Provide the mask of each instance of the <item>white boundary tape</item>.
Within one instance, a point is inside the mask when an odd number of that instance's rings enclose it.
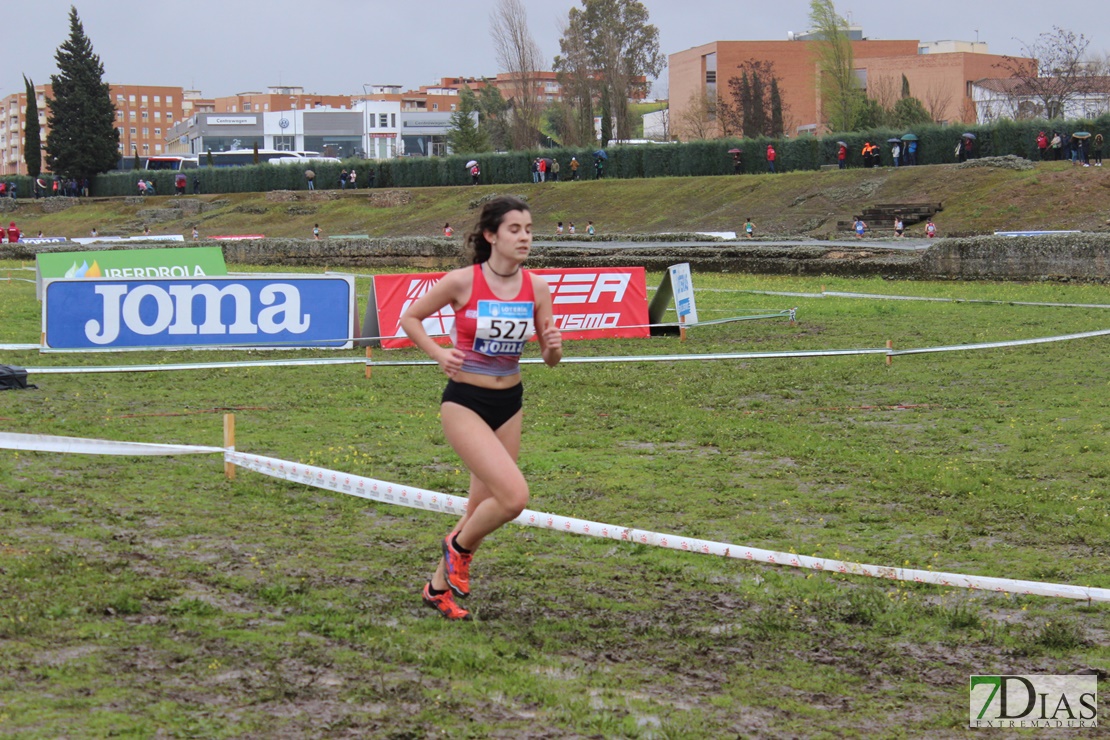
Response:
[[[803,298],[819,298],[832,297],[911,301],[967,303],[1026,306],[1110,309],[1110,304],[1086,304],[979,299],[907,296],[887,294],[877,294],[850,292],[826,291],[818,293],[748,290],[740,289],[699,288],[694,292],[729,292]]]
[[[73,374],[96,373],[143,372],[256,367],[364,364],[368,361],[364,358],[307,358],[302,359],[245,361],[231,362],[163,364],[155,365],[107,366],[81,366],[25,368],[29,374]]]
[[[948,587],[1104,602],[1110,601],[1110,589],[873,565],[787,553],[625,527],[529,510],[525,510],[514,522],[519,525],[735,559],[896,581],[923,583]],[[90,454],[135,455],[166,455],[223,452],[225,462],[272,477],[370,500],[459,516],[465,512],[467,498],[341,472],[223,448],[152,444],[0,432],[0,448]]]
[[[18,450],[75,454],[119,455],[132,456],[163,456],[172,455],[224,453],[226,448],[188,445],[177,445],[129,442],[61,436],[0,432],[0,448]]]
[[[587,364],[637,362],[663,362],[729,360],[749,360],[871,355],[895,356],[1015,347],[1097,337],[1110,335],[1110,329],[1056,336],[975,344],[903,349],[873,348],[738,353],[576,357],[563,358],[562,364]],[[367,358],[309,358],[305,359],[151,365],[116,366],[26,367],[28,374],[68,374],[130,372],[146,372],[226,368],[322,365],[361,364],[371,367],[436,366],[436,361],[426,359],[377,361]],[[531,357],[519,360],[522,365],[539,364],[543,359]]]

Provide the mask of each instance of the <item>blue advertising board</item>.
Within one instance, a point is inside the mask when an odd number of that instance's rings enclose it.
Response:
[[[266,275],[150,280],[107,280],[59,279],[46,282],[43,306],[43,332],[47,349],[170,348],[192,346],[249,346],[255,348],[317,347],[342,349],[351,347],[355,307],[354,278],[349,276]]]

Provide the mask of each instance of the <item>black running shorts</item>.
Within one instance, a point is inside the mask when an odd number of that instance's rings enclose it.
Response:
[[[451,402],[462,406],[474,412],[495,431],[522,409],[523,387],[522,383],[506,389],[489,389],[465,383],[459,383],[453,380],[449,380],[442,396],[442,403]]]

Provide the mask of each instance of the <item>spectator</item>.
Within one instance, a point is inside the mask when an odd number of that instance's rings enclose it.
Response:
[[[838,150],[837,154],[838,166],[839,169],[846,169],[847,149],[846,144],[840,144]]]
[[[556,182],[559,181],[560,165],[557,159],[552,160],[551,170],[552,180]]]
[[[349,174],[349,184],[352,189],[357,189],[357,174],[353,166]]]
[[[341,171],[339,178],[339,184],[342,189],[346,189],[349,175],[348,171],[344,167]]]
[[[368,188],[372,188],[374,187],[376,172],[372,166],[369,170],[367,177]]]
[[[539,182],[539,158],[537,158],[532,161],[531,166],[531,172],[533,183],[535,184]]]
[[[185,195],[188,180],[187,175],[179,171],[175,176],[175,196]]]
[[[547,161],[545,158],[539,158],[537,164],[538,171],[539,177],[539,182],[542,183],[546,181]]]
[[[905,146],[904,163],[908,166],[915,166],[917,163],[917,153],[918,143],[916,140],[912,140],[908,142],[907,141]]]
[[[201,190],[201,182],[199,176],[195,174],[193,178],[193,195],[199,195]]]
[[[577,180],[579,179],[578,175],[579,163],[575,157],[571,157],[570,166],[572,173],[572,180]]]
[[[1102,152],[1104,140],[1102,133],[1098,133],[1094,137],[1092,148],[1092,152],[1094,160],[1094,166],[1101,167],[1102,163]]]
[[[479,182],[480,174],[480,170],[479,166],[476,162],[470,169],[470,173],[472,181],[472,185],[476,186]]]
[[[1062,153],[1062,145],[1063,143],[1059,133],[1054,130],[1050,143],[1050,148],[1052,151],[1052,156],[1053,160],[1058,161],[1061,159]]]
[[[742,174],[742,154],[739,150],[733,153],[733,166],[734,174],[738,175]]]
[[[596,179],[602,179],[604,175],[604,161],[602,157],[598,155],[595,155],[594,162],[595,171],[595,175]]]
[[[145,180],[139,179],[137,184],[138,192],[140,196],[145,196],[147,192],[147,186]],[[55,182],[55,187],[57,186],[57,182]]]
[[[892,146],[892,157],[895,168],[901,166],[901,161],[902,151],[900,142],[895,142]]]
[[[11,221],[7,231],[7,236],[9,244],[14,244],[19,242],[21,235],[21,233],[14,221]]]
[[[775,173],[776,171],[775,166],[776,152],[772,144],[768,144],[766,152],[766,156],[769,173]]]
[[[310,192],[314,190],[314,182],[316,175],[312,169],[307,169],[304,174],[307,184],[307,188]]]
[[[1040,160],[1044,161],[1047,157],[1049,144],[1048,138],[1043,130],[1038,133],[1036,140]]]

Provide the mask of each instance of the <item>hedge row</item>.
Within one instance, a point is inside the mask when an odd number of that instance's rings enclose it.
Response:
[[[726,139],[640,146],[615,146],[605,150],[604,177],[623,179],[668,176],[732,175],[734,169],[732,149],[741,149],[742,173],[766,173],[766,145],[775,145],[777,171],[816,170],[825,165],[835,165],[839,140],[848,144],[848,166],[862,166],[861,150],[866,140],[880,145],[882,165],[892,165],[889,139],[900,138],[906,130],[880,129],[872,131],[788,139]],[[919,137],[917,164],[936,164],[956,161],[955,148],[965,132],[975,134],[974,157],[1012,154],[1030,159],[1038,158],[1036,138],[1039,131],[1058,131],[1067,143],[1074,131],[1110,133],[1110,113],[1093,120],[1050,121],[1040,120],[1016,121],[1004,120],[988,126],[955,127],[931,124],[913,127],[912,132]],[[467,163],[471,155],[453,155],[442,157],[312,163],[317,189],[338,189],[340,169],[357,169],[360,188],[370,187],[370,173],[374,171],[373,187],[415,187],[471,184]],[[202,168],[189,172],[188,192],[192,193],[194,176],[201,178],[201,193],[257,192],[306,189],[305,166],[265,164],[230,168]],[[593,148],[561,148],[472,156],[480,163],[482,184],[508,184],[532,181],[531,163],[540,156],[559,160],[561,167],[560,179],[571,179],[570,158],[579,160],[579,179],[595,179]],[[175,172],[146,170],[108,173],[95,177],[91,195],[104,196],[135,195],[139,177],[152,181],[158,194],[172,194]],[[33,197],[32,179],[26,176],[5,176],[4,181],[17,183],[20,198]]]

